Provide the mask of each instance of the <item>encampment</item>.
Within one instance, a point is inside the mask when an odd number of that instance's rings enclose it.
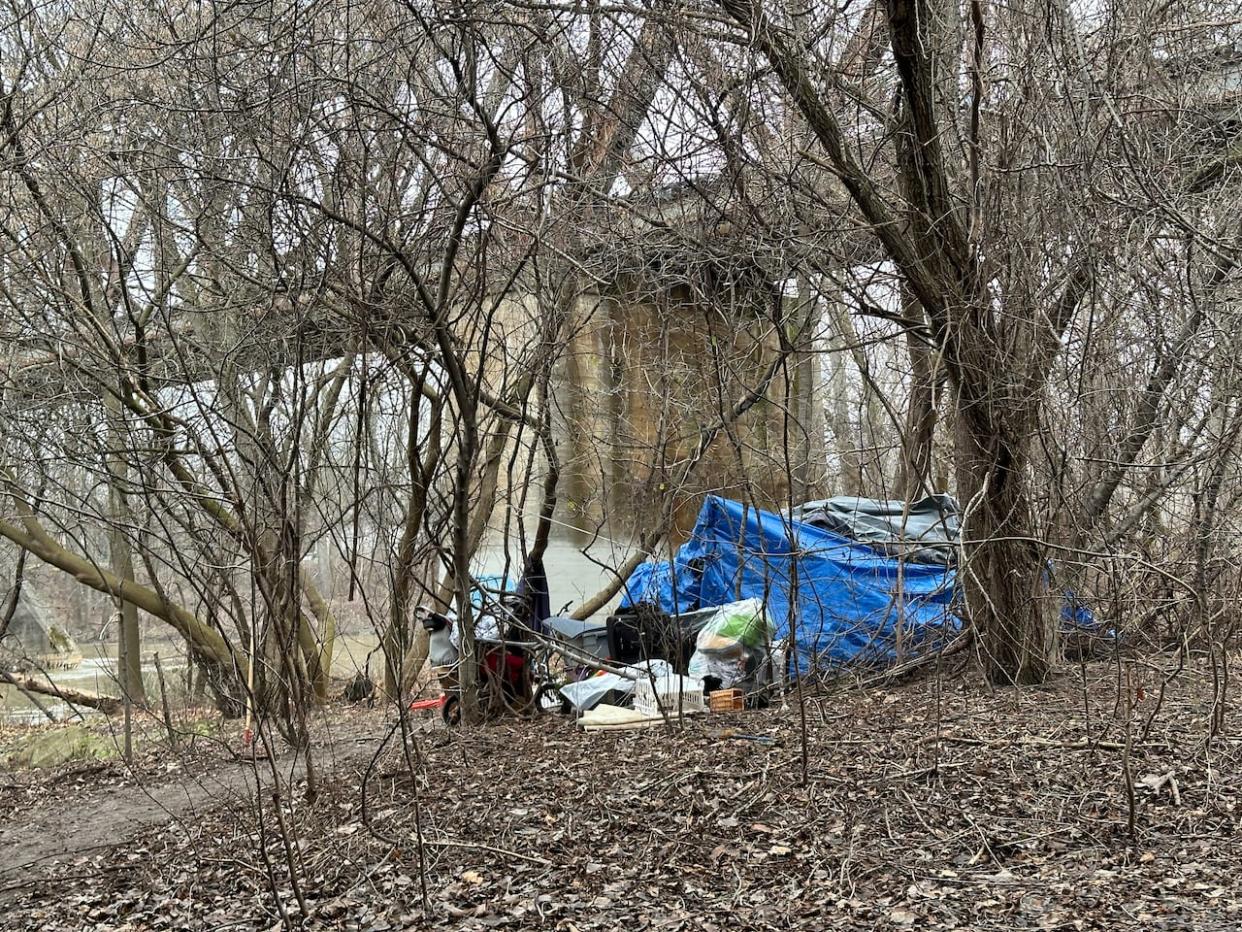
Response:
[[[691,535],[672,560],[642,564],[627,581],[621,608],[649,603],[672,615],[749,598],[762,599],[779,637],[793,641],[799,671],[821,667],[891,660],[897,654],[899,635],[903,650],[957,632],[961,623],[954,611],[955,573],[943,564],[910,562],[824,528],[713,496],[706,498]]]

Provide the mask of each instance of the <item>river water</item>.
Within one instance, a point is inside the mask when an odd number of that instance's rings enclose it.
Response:
[[[83,658],[81,664],[71,669],[47,670],[47,676],[55,683],[69,688],[82,689],[109,695],[119,695],[117,676],[117,644],[113,640],[79,645]],[[183,643],[175,640],[147,637],[143,644],[143,673],[148,697],[154,705],[158,703],[160,684],[153,657],[158,654],[170,703],[174,708],[183,704],[188,691],[188,666]],[[378,647],[379,639],[373,632],[338,636],[334,656],[332,674],[337,677],[347,677],[364,667],[368,653]],[[26,696],[12,687],[0,686],[0,722],[12,724],[40,724],[47,721],[45,714]],[[39,702],[59,719],[77,716],[66,704],[51,697],[39,696]],[[373,660],[371,667],[373,675],[378,668]]]
[[[591,556],[584,555],[579,548],[565,541],[552,541],[546,560],[553,613],[558,612],[567,603],[575,604],[597,591],[613,577],[610,568],[625,558],[625,552],[601,541],[590,549]],[[51,681],[65,686],[93,691],[108,695],[118,695],[116,642],[106,641],[78,645],[84,658],[79,666],[66,670],[48,670]],[[146,637],[143,644],[144,680],[148,695],[153,702],[158,702],[159,686],[153,656],[159,656],[171,705],[182,704],[187,691],[187,664],[183,642],[163,637]],[[344,678],[365,667],[368,654],[378,647],[378,636],[372,631],[351,632],[338,638],[332,671],[333,677]],[[12,687],[0,686],[0,723],[19,724],[36,724],[47,721],[45,715],[24,695]],[[519,573],[511,558],[507,562],[502,547],[481,551],[477,565],[479,574],[500,574],[507,570],[513,578]],[[74,715],[65,703],[41,696],[38,700],[59,719]],[[371,663],[371,674],[377,676],[382,664],[377,656]]]

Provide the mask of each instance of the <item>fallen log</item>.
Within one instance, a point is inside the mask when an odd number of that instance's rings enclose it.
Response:
[[[42,680],[29,676],[19,677],[0,669],[0,681],[6,682],[24,692],[33,693],[59,699],[72,705],[93,708],[107,715],[115,714],[123,710],[123,699],[107,696],[91,691],[72,688],[58,685],[46,680]]]

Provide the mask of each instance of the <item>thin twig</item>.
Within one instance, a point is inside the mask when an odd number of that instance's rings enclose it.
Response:
[[[445,847],[473,850],[480,850],[512,858],[516,858],[549,867],[555,866],[554,862],[541,857],[482,844],[445,839],[424,839],[423,844],[428,846]]]

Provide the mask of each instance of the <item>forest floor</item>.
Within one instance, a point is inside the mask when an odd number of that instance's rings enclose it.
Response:
[[[1242,736],[1234,713],[1214,700],[1219,680],[1197,661],[1161,689],[1175,658],[1156,656],[1072,668],[1042,688],[992,689],[968,671],[864,690],[840,688],[762,711],[705,716],[677,729],[584,734],[560,716],[452,731],[424,718],[405,752],[384,711],[334,705],[317,728],[320,793],[307,801],[304,769],[286,753],[274,761],[286,791],[276,794],[271,762],[239,763],[224,742],[201,741],[175,752],[148,747],[132,767],[116,761],[0,775],[0,929],[358,929],[674,929],[695,930],[936,928],[979,929],[1222,929],[1242,926],[1242,853],[1236,846],[1242,789]],[[1225,726],[1209,740],[1214,709]]]

